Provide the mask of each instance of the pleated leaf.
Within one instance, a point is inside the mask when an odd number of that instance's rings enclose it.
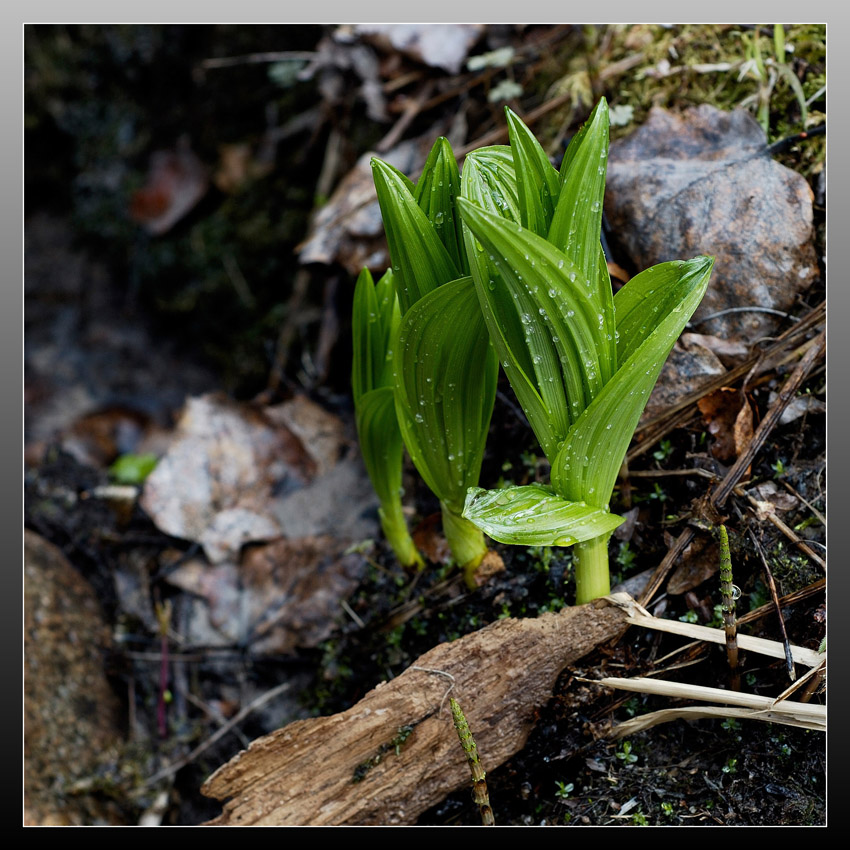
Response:
[[[635,302],[641,304],[627,313],[629,330],[624,333],[624,349],[631,352],[622,365],[571,428],[552,466],[551,481],[557,493],[565,499],[585,502],[600,507],[607,506],[619,470],[635,429],[661,368],[677,338],[699,304],[706,290],[714,258],[699,257],[689,261],[664,264],[677,269],[677,275],[669,278],[666,267],[658,274],[668,280],[667,287],[656,289],[652,295]],[[640,334],[641,325],[635,309],[647,317],[647,334]],[[649,331],[649,315],[661,317],[653,322]],[[662,304],[668,308],[666,316],[661,313]],[[644,337],[634,345],[629,340]]]
[[[639,273],[618,291],[614,299],[616,315],[618,359],[624,363],[666,316],[677,311],[682,303],[682,296],[692,276],[702,274],[698,258],[687,264],[683,261],[673,261],[656,265]]]
[[[410,181],[394,168],[381,160],[372,159],[373,174],[394,273],[397,277],[396,288],[403,314],[422,297],[442,284],[459,277],[459,270],[434,229],[428,216],[414,198]]]
[[[615,370],[614,314],[612,307],[613,292],[600,240],[609,138],[609,115],[605,98],[599,101],[586,123],[573,139],[565,155],[560,174],[561,184],[557,205],[547,237],[549,242],[559,248],[578,266],[585,278],[595,285],[594,303],[599,313],[604,315],[603,340],[608,346],[608,355],[601,358],[605,381]]]
[[[489,214],[461,198],[459,207],[465,223],[485,253],[492,257],[498,273],[493,279],[482,279],[478,266],[473,263],[473,274],[492,338],[503,367],[546,455],[552,460],[569,428],[602,387],[598,348],[605,318],[594,307],[590,285],[567,257],[544,239],[512,222]]]
[[[382,505],[400,498],[402,478],[402,462],[403,444],[396,414],[393,388],[388,386],[371,390],[363,395],[356,407],[356,421],[362,455],[367,472]]]
[[[552,488],[537,484],[488,491],[478,488],[470,488],[462,515],[493,539],[503,543],[531,546],[569,546],[611,532],[623,522],[623,518],[596,507],[591,507],[583,503],[566,501],[556,494]]]
[[[560,191],[559,173],[549,161],[548,157],[536,138],[525,124],[516,114],[506,107],[505,111],[516,178],[522,225],[542,237],[546,237],[550,227]]]
[[[467,276],[440,286],[418,301],[403,317],[394,361],[396,408],[400,427],[409,455],[428,486],[452,510],[460,515],[468,487],[477,485],[487,432],[494,404],[498,367],[471,278]]]
[[[355,406],[365,393],[373,389],[390,384],[392,375],[392,343],[400,321],[400,313],[391,270],[384,274],[376,285],[369,270],[364,268],[358,278],[355,288],[352,312],[353,358],[352,373],[352,387]]]
[[[455,202],[460,193],[460,176],[458,166],[449,142],[445,137],[439,137],[433,146],[413,193],[415,200],[426,214],[434,229],[461,275],[469,274],[468,262],[463,247],[461,220],[455,209]]]

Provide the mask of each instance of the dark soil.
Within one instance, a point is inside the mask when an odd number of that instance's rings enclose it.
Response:
[[[346,105],[276,151],[275,168],[236,196],[214,190],[170,232],[158,239],[144,233],[127,213],[128,198],[143,182],[150,152],[173,146],[189,126],[195,152],[211,163],[222,144],[257,141],[270,122],[278,125],[323,101],[317,80],[281,89],[259,64],[199,73],[203,59],[274,51],[314,50],[324,32],[320,27],[27,27],[26,316],[27,468],[25,486],[26,526],[57,545],[94,588],[119,640],[105,664],[127,714],[127,746],[119,762],[105,765],[98,792],[115,801],[124,823],[137,823],[163,790],[162,824],[198,824],[221,811],[198,791],[205,778],[252,740],[296,718],[345,710],[379,682],[398,674],[424,652],[502,617],[532,617],[573,603],[570,550],[497,547],[507,567],[473,594],[438,556],[416,577],[403,572],[380,541],[364,555],[364,580],[347,602],[362,624],[346,619],[323,645],[285,657],[257,657],[248,646],[184,648],[179,666],[185,688],[200,702],[182,705],[182,723],[161,739],[156,728],[160,635],[134,611],[121,610],[114,566],[132,566],[150,600],[171,599],[178,626],[190,601],[163,580],[164,573],[198,548],[160,532],[138,506],[121,510],[82,495],[109,481],[108,465],[127,450],[116,435],[170,428],[184,396],[222,389],[241,399],[275,401],[306,392],[351,425],[348,348],[349,290],[340,267],[311,267],[306,295],[297,296],[295,247],[306,234],[330,130],[346,134],[339,176],[389,129],[369,122],[353,70],[342,74]],[[605,736],[614,724],[676,703],[668,699],[614,692],[587,682],[606,675],[660,677],[716,687],[731,686],[724,652],[634,628],[564,672],[525,749],[486,775],[491,804],[499,825],[825,825],[826,746],[823,733],[768,723],[714,719],[672,721],[616,743]],[[631,465],[631,472],[656,471],[658,478],[635,476],[615,493],[614,512],[636,511],[630,538],[612,540],[610,552],[615,581],[646,582],[709,489],[706,477],[660,474],[709,465],[721,474],[728,468],[713,459],[705,424],[698,417],[673,430]],[[727,504],[739,616],[770,603],[768,563],[780,597],[812,587],[824,574],[769,522],[756,520],[744,499],[734,495]],[[825,416],[808,414],[774,430],[747,476],[750,483],[781,481],[824,511]],[[547,468],[509,387],[501,383],[482,474],[482,486],[546,479]],[[159,769],[182,759],[218,727],[197,705],[267,691],[287,680],[293,684],[283,704],[253,712],[233,731],[161,782],[147,782]],[[650,605],[654,615],[716,625],[719,588],[716,574],[675,595],[663,588]],[[825,595],[822,589],[785,604],[780,611],[790,643],[816,649],[825,636]],[[751,693],[778,696],[790,683],[785,664],[741,653],[741,688]],[[454,793],[419,819],[421,825],[473,825],[481,819],[468,791]],[[410,473],[407,492],[424,542],[438,546],[435,497]],[[582,48],[612,62],[617,43],[610,34],[568,29],[553,53]],[[802,501],[783,520],[822,552],[824,531]],[[218,260],[198,247],[199,241],[229,247],[252,291],[248,300]],[[757,424],[788,373],[775,371],[749,389]],[[500,112],[479,97],[469,104],[470,140],[493,128]],[[820,195],[817,251],[823,259],[823,188],[807,154],[789,155]],[[781,640],[778,614],[772,609],[741,628],[748,633]],[[550,65],[541,60],[526,82],[530,106],[540,103]],[[112,416],[106,445],[79,423],[91,412]],[[826,376],[815,368],[801,391],[822,399]],[[299,311],[283,352],[279,332],[294,303]],[[478,53],[519,36],[496,28]],[[820,285],[795,312],[801,317],[824,296]],[[78,432],[85,451],[68,452],[68,434]],[[789,118],[778,108],[774,124],[786,128]],[[572,133],[584,116],[565,116]]]

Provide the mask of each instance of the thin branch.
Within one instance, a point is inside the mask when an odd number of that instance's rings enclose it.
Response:
[[[215,732],[189,753],[159,771],[145,781],[142,785],[142,789],[146,789],[160,781],[173,775],[184,767],[191,763],[249,715],[292,687],[290,682],[285,682],[261,695],[244,707],[235,715]]]

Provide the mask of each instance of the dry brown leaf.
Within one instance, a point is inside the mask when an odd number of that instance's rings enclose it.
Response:
[[[370,162],[375,152],[367,152],[360,157],[354,167],[340,182],[328,202],[314,214],[306,239],[296,248],[300,263],[341,264],[355,278],[364,266],[376,273],[382,273],[389,265],[389,256]],[[380,157],[406,174],[416,174],[425,163],[427,150],[418,140],[407,140]]]
[[[679,115],[654,107],[644,125],[625,140],[611,144],[605,206],[610,223],[638,269],[668,260],[687,259],[700,254],[717,257],[709,288],[691,323],[702,331],[745,344],[775,331],[779,318],[759,308],[787,311],[819,275],[813,240],[812,193],[804,177],[773,160],[765,153],[766,137],[756,121],[745,111],[724,112],[704,104]],[[701,324],[699,320],[726,308],[754,307],[757,311],[731,313]]]
[[[207,169],[190,148],[186,140],[182,140],[175,150],[156,151],[151,156],[149,171],[145,186],[133,194],[130,203],[130,214],[133,219],[144,226],[152,235],[161,235],[169,230],[194,207],[206,193],[209,183]]]
[[[799,499],[793,494],[784,489],[780,489],[774,481],[767,481],[759,484],[754,487],[752,492],[757,501],[770,503],[774,509],[785,511],[793,509],[799,505]]]
[[[183,629],[184,640],[196,645],[250,645],[251,652],[261,655],[292,653],[296,648],[312,648],[328,638],[338,624],[343,611],[342,602],[353,592],[365,568],[366,560],[357,553],[346,554],[344,542],[329,536],[281,540],[246,547],[240,563],[209,564],[200,558],[191,559],[168,572],[166,581],[191,595],[191,605]]]
[[[315,464],[298,438],[282,425],[272,422],[262,410],[232,402],[222,397],[210,395],[188,400],[178,424],[177,438],[145,482],[141,505],[161,530],[168,534],[201,543],[209,560],[214,563],[235,560],[242,545],[251,541],[276,538],[282,534],[282,529],[271,508],[273,494],[302,486],[315,475]]]
[[[682,556],[682,562],[674,571],[667,583],[667,592],[674,595],[678,595],[693,589],[718,572],[720,567],[719,546],[711,537],[697,537],[686,549]]]
[[[432,67],[440,68],[452,74],[458,74],[462,68],[470,49],[481,36],[485,26],[478,24],[438,24],[361,24],[354,27],[355,33],[369,39],[382,49],[400,51],[414,59]]]
[[[244,638],[251,642],[252,650],[261,654],[283,654],[291,652],[297,647],[309,648],[317,646],[332,633],[342,613],[341,603],[354,591],[365,569],[366,560],[357,553],[344,554],[340,541],[329,536],[275,541],[269,544],[249,547],[243,557],[240,573],[242,605],[246,620],[247,633]]]
[[[753,429],[753,413],[746,396],[738,390],[728,387],[723,387],[698,400],[697,404],[709,432],[712,436],[711,453],[717,460],[726,463],[734,461],[747,447],[752,439]]]

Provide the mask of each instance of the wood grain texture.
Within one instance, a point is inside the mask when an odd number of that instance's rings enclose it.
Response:
[[[563,669],[624,629],[624,613],[601,602],[529,619],[504,619],[451,643],[441,644],[423,655],[396,679],[380,684],[349,710],[332,716],[297,721],[258,740],[219,769],[203,784],[202,793],[225,802],[222,814],[211,825],[270,825],[413,824],[421,813],[470,781],[469,769],[452,723],[447,694],[461,700],[485,770],[492,770],[522,749],[533,726],[535,712],[549,700],[557,677]],[[406,738],[399,731],[412,726]]]

